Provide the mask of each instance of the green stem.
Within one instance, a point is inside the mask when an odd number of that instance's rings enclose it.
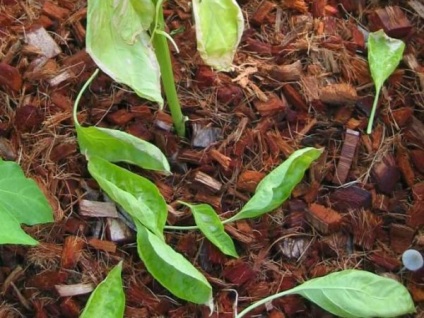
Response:
[[[156,31],[152,35],[153,39],[152,43],[155,50],[155,53],[160,66],[160,69],[163,86],[173,121],[178,136],[183,137],[185,136],[185,120],[183,115],[181,109],[175,85],[170,53],[166,37]],[[162,6],[159,4],[156,26],[157,30],[164,31],[165,22],[164,19]]]
[[[377,87],[375,96],[369,120],[366,133],[369,134],[372,132],[372,128],[375,115],[379,98],[381,89],[381,87]]]
[[[163,228],[166,230],[179,230],[183,231],[188,230],[196,230],[200,228],[197,226],[171,226],[167,225]]]
[[[99,69],[96,69],[94,72],[86,82],[81,89],[78,94],[73,107],[73,118],[75,126],[79,127],[80,125],[78,121],[77,114],[78,106],[83,93],[91,83],[97,75],[99,71]]]
[[[297,288],[295,286],[295,288],[278,293],[267,297],[255,303],[254,303],[246,308],[241,312],[240,313],[235,315],[235,318],[240,318],[244,316],[249,312],[254,309],[264,304],[273,300],[281,297],[287,295],[294,294],[295,292],[293,291]]]

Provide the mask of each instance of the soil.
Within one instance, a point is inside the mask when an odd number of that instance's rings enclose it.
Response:
[[[417,306],[417,317],[423,315],[424,289],[424,271],[402,271],[401,254],[408,248],[424,250],[424,48],[424,7],[421,1],[239,0],[247,24],[231,73],[215,72],[203,63],[197,52],[189,0],[174,0],[165,3],[166,22],[181,52],[172,52],[175,77],[184,114],[189,117],[187,138],[176,137],[168,110],[159,111],[156,104],[142,99],[104,74],[99,75],[82,98],[78,116],[83,124],[120,129],[157,145],[170,159],[173,175],[166,177],[157,173],[131,169],[155,182],[169,206],[169,225],[193,225],[191,213],[177,202],[209,203],[224,218],[231,216],[245,204],[263,177],[297,149],[312,145],[325,150],[284,204],[273,212],[260,218],[240,221],[225,227],[236,243],[239,259],[224,256],[197,231],[166,231],[166,240],[205,274],[213,287],[216,310],[212,317],[233,317],[234,307],[240,311],[253,302],[309,279],[347,268],[362,269],[399,280],[407,287]],[[25,228],[41,244],[33,248],[7,245],[0,246],[0,317],[77,317],[86,304],[90,292],[120,260],[124,261],[123,275],[126,297],[126,317],[209,317],[208,308],[191,304],[175,298],[151,277],[137,255],[133,230],[115,215],[117,209],[102,193],[88,172],[86,159],[79,152],[72,120],[72,107],[77,94],[96,66],[84,49],[86,0],[58,0],[40,1],[0,0],[0,154],[3,159],[17,161],[28,176],[36,180],[54,208],[55,223]],[[384,86],[372,134],[366,135],[365,131],[375,91],[368,68],[365,34],[382,28],[391,36],[406,41],[404,59]],[[301,297],[288,295],[252,312],[257,317],[328,317],[332,316]]]

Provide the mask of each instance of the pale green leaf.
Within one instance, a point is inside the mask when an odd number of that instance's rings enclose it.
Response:
[[[26,178],[20,166],[14,162],[0,160],[0,214],[8,213],[20,223],[31,225],[42,223],[53,222],[53,211],[48,201],[33,179]]]
[[[244,28],[244,19],[240,8],[235,0],[193,0],[193,13],[195,21],[195,26],[197,41],[197,48],[201,56],[205,63],[220,71],[227,71],[231,69],[234,56],[241,39]]]
[[[153,2],[150,0],[114,0],[114,7],[113,18],[112,20],[115,28],[117,29],[121,36],[127,43],[132,44],[136,41],[136,36],[142,32],[148,30],[153,21],[155,9]]]
[[[334,273],[325,276],[309,280],[289,291],[290,294],[299,294],[308,299],[329,312],[337,316],[344,317],[395,317],[415,312],[414,303],[407,289],[400,283],[393,279],[379,276],[366,271],[354,270],[347,270]]]
[[[90,296],[88,301],[80,317],[81,318],[119,318],[124,316],[125,304],[125,295],[124,293],[121,275],[122,269],[122,261],[111,270],[107,276],[96,288]]]
[[[111,162],[125,162],[133,164],[145,169],[161,171],[169,173],[170,169],[169,164],[165,156],[160,149],[150,143],[122,131],[97,127],[83,127],[76,124],[76,129],[81,153],[100,157]]]
[[[19,223],[15,218],[8,213],[0,209],[0,216],[1,220],[0,225],[0,244],[11,244],[32,245],[36,245],[39,243],[30,236],[24,232]]]
[[[175,251],[160,238],[155,235],[138,222],[135,222],[137,226],[137,247],[138,253],[148,271],[157,281],[174,295],[182,299],[198,304],[205,304],[209,305],[212,301],[212,288],[204,276],[188,261],[180,254]]]
[[[247,218],[253,218],[272,211],[281,205],[291,194],[294,188],[302,179],[305,172],[313,162],[321,155],[322,151],[315,148],[309,147],[295,151],[283,163],[268,174],[258,185],[255,194],[237,214],[224,222],[226,223]]]
[[[382,87],[384,82],[395,70],[402,58],[405,47],[405,43],[400,40],[388,37],[383,30],[381,30],[369,34],[367,45],[368,47],[368,60],[371,73],[376,88],[376,92],[367,128],[367,133],[370,134],[371,132],[380,93]]]
[[[90,156],[88,159],[88,169],[90,173],[100,186],[114,202],[118,203],[134,220],[137,220],[158,236],[162,238],[167,216],[167,204],[157,188],[151,181],[96,156]]]
[[[125,19],[127,23],[136,23],[135,27],[127,26],[128,32],[130,35],[140,22],[120,15],[115,15],[114,0],[88,0],[87,16],[86,45],[87,51],[96,63],[102,70],[116,81],[128,85],[141,97],[157,102],[163,106],[163,100],[161,95],[160,78],[160,69],[154,52],[150,43],[150,38],[146,31],[143,31],[136,36],[133,44],[127,43],[116,26],[116,19],[120,18]]]
[[[368,61],[372,77],[377,88],[381,88],[385,80],[394,72],[402,58],[405,45],[403,41],[387,36],[383,30],[378,30],[380,31],[369,33],[367,45],[368,47]]]
[[[196,224],[209,241],[217,247],[223,253],[230,256],[238,257],[233,241],[229,235],[225,232],[224,227],[220,219],[214,210],[209,204],[204,204],[192,205],[184,202],[180,202],[189,207],[193,214]]]

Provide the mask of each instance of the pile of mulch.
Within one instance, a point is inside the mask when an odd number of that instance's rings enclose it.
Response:
[[[235,58],[233,72],[217,73],[204,64],[196,52],[195,36],[189,0],[176,0],[165,3],[166,22],[181,52],[173,55],[174,70],[183,112],[189,118],[187,139],[176,137],[168,111],[158,111],[157,105],[142,99],[104,74],[97,77],[80,102],[79,120],[84,124],[123,130],[158,146],[170,159],[173,175],[166,177],[155,173],[131,169],[155,182],[169,206],[169,225],[194,225],[190,212],[176,201],[208,203],[225,219],[237,212],[253,194],[259,181],[294,151],[307,146],[324,148],[325,152],[311,168],[286,202],[274,212],[257,219],[239,221],[225,227],[236,243],[240,258],[234,259],[223,255],[197,231],[166,232],[166,241],[204,273],[213,286],[216,309],[213,317],[232,317],[235,306],[239,310],[264,297],[296,286],[300,282],[346,268],[362,269],[397,279],[409,289],[420,314],[424,298],[423,271],[401,272],[401,255],[407,248],[424,249],[424,198],[424,6],[420,1],[240,0],[247,26]],[[208,309],[176,299],[151,277],[137,255],[133,230],[121,218],[117,208],[100,190],[87,171],[85,158],[79,153],[72,120],[72,107],[77,94],[96,66],[84,49],[86,14],[86,0],[29,1],[0,0],[0,154],[3,159],[19,161],[26,174],[36,180],[54,208],[55,223],[25,229],[41,243],[33,248],[4,245],[0,247],[0,317],[78,317],[93,289],[120,260],[124,260],[123,276],[127,301],[126,317],[208,317]],[[372,135],[364,134],[375,93],[367,62],[366,33],[380,29],[407,43],[403,61],[384,86]],[[266,317],[331,317],[328,313],[298,296],[286,296],[252,313]]]

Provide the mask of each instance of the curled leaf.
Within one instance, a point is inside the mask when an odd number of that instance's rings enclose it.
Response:
[[[240,8],[235,0],[193,0],[193,13],[195,21],[195,26],[197,42],[197,48],[201,56],[205,63],[221,71],[227,71],[231,69],[234,56],[241,39],[244,28],[244,19]]]
[[[302,179],[306,170],[308,169],[312,162],[321,155],[322,151],[315,148],[309,147],[296,151],[280,165],[268,174],[258,185],[255,194],[237,214],[224,222],[226,223],[247,218],[253,218],[269,212],[277,208],[290,196],[293,189]]]
[[[202,304],[209,305],[212,300],[212,288],[204,276],[188,261],[180,254],[175,251],[169,246],[163,240],[152,233],[140,223],[136,221],[137,229],[137,247],[138,253],[150,274],[163,286],[176,296],[182,299],[198,304]]]
[[[184,202],[180,202],[190,208],[193,214],[196,224],[200,230],[212,244],[219,248],[220,251],[227,255],[234,257],[238,257],[233,241],[229,235],[225,232],[224,227],[220,219],[214,210],[209,204],[204,204],[192,205]]]

